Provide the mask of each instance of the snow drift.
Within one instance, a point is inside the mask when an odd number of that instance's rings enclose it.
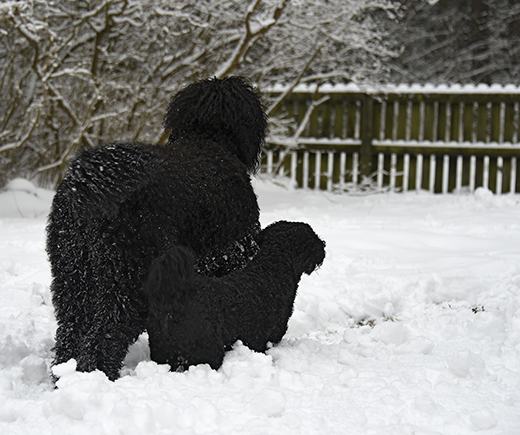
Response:
[[[256,183],[264,226],[281,219],[308,222],[327,243],[327,257],[320,271],[302,279],[286,337],[265,354],[258,354],[237,343],[217,372],[202,364],[182,373],[170,373],[167,367],[150,361],[145,333],[131,348],[120,380],[110,382],[102,373],[76,373],[73,360],[56,368],[61,378],[56,391],[47,377],[56,326],[49,292],[50,274],[44,249],[45,218],[52,195],[23,180],[15,180],[0,196],[0,433],[13,434],[312,434],[471,434],[518,434],[520,425],[520,195],[495,196],[481,188],[471,195],[389,194],[360,197],[341,196],[319,192],[293,191],[262,180]]]

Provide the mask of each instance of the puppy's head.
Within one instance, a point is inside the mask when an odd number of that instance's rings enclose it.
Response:
[[[174,141],[187,135],[199,135],[224,145],[240,159],[247,167],[250,172],[254,172],[258,169],[260,153],[267,133],[267,119],[258,94],[248,82],[243,77],[229,77],[222,79],[215,78],[203,80],[192,84],[181,90],[171,100],[164,121],[164,127],[171,130],[170,142]]]
[[[304,273],[309,274],[322,265],[325,257],[325,242],[319,238],[310,226],[306,223],[298,222],[279,221],[272,224],[266,228],[260,233],[258,242],[261,250],[267,245],[274,245],[276,250],[280,252],[282,251],[292,259],[295,269],[299,273]]]

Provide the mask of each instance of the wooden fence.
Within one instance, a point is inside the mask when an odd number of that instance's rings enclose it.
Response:
[[[288,175],[297,187],[343,191],[383,190],[404,191],[425,189],[437,193],[460,191],[472,191],[481,186],[489,189],[496,193],[520,192],[520,177],[516,162],[520,156],[519,129],[520,107],[520,86],[392,86],[364,91],[355,86],[323,86],[318,89],[310,87],[298,87],[280,109],[284,119],[290,122],[289,133],[283,136],[271,135],[262,163],[262,172]],[[271,92],[276,95],[284,89],[275,89]]]

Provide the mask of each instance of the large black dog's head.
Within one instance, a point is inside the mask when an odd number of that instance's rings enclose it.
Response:
[[[309,274],[322,265],[325,257],[325,242],[319,238],[310,226],[306,223],[298,222],[278,221],[268,226],[259,234],[258,241],[261,251],[267,248],[282,255],[290,256],[297,274],[305,273]]]
[[[267,132],[267,119],[257,93],[244,77],[229,77],[222,79],[215,78],[203,80],[189,85],[172,97],[164,121],[164,127],[171,130],[170,142],[191,134],[201,135],[227,146],[247,167],[250,172],[256,171],[259,164],[259,157]]]

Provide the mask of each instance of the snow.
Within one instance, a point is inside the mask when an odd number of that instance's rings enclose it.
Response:
[[[0,193],[0,217],[32,217],[45,216],[48,214],[49,206],[53,196],[53,192],[48,190],[42,189],[35,186],[30,182],[24,179],[14,179],[8,183]]]
[[[44,249],[45,217],[52,193],[40,190],[24,180],[16,180],[0,196],[0,432],[4,434],[399,434],[520,434],[520,195],[495,196],[482,188],[468,195],[433,195],[428,193],[386,194],[353,197],[291,189],[269,181],[255,180],[264,226],[279,219],[307,221],[327,243],[327,257],[319,272],[303,277],[286,337],[265,354],[254,353],[238,342],[217,372],[202,364],[182,373],[170,373],[167,367],[150,361],[145,333],[131,348],[120,379],[112,383],[101,373],[76,373],[74,360],[55,368],[61,378],[55,390],[47,377],[56,325],[49,293],[50,272]]]

